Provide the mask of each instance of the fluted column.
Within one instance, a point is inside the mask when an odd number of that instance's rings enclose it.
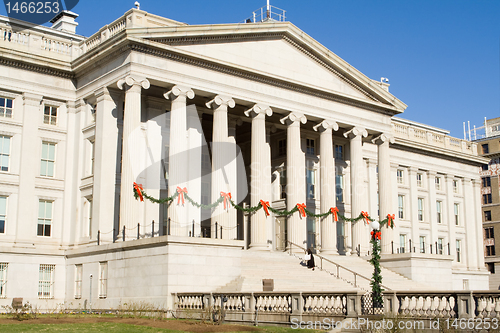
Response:
[[[231,188],[227,176],[224,166],[231,161],[227,158],[225,150],[228,148],[228,107],[233,108],[236,102],[230,97],[221,95],[217,95],[214,99],[206,103],[206,107],[214,109],[213,116],[212,151],[212,203],[221,197],[221,192],[228,193],[232,192],[236,193],[236,188]],[[223,208],[223,202],[218,207],[213,210],[211,222],[211,236],[215,238],[215,223],[217,222],[218,226],[217,235],[220,239],[220,228],[222,225],[223,231],[222,238],[228,239],[228,231],[233,225],[236,226],[236,220],[231,221],[227,212]],[[227,209],[232,209],[229,202]]]
[[[110,94],[108,88],[103,87],[94,92],[97,103],[95,130],[94,171],[93,200],[92,225],[90,229],[92,231],[91,240],[96,240],[98,230],[101,230],[101,241],[112,241],[112,234],[108,232],[114,229],[115,186],[116,176],[116,150],[118,139],[117,119],[113,116],[113,112],[116,108],[116,104]],[[132,188],[127,185],[129,190]]]
[[[395,142],[393,138],[386,134],[382,134],[371,141],[378,145],[378,171],[379,201],[380,221],[386,218],[388,214],[394,214],[396,215],[392,208],[391,177],[390,155],[389,142]],[[381,245],[381,254],[392,254],[391,243],[394,239],[393,230],[387,226],[381,229],[382,234]]]
[[[132,229],[135,229],[139,220],[139,213],[143,204],[135,200],[133,193],[133,182],[137,181],[133,173],[132,161],[139,148],[134,141],[129,139],[133,131],[139,128],[141,124],[141,90],[150,88],[150,82],[146,79],[138,79],[128,75],[125,79],[119,80],[117,85],[121,90],[125,90],[125,104],[123,126],[122,159],[121,177],[120,198],[120,229],[124,226],[131,231],[125,235],[133,237],[133,233]]]
[[[410,208],[408,216],[409,216],[412,223],[411,228],[411,234],[412,246],[416,252],[420,252],[420,227],[421,223],[418,219],[418,193],[417,176],[418,168],[414,167],[409,167],[408,170],[409,184],[410,188],[409,203],[408,207]],[[393,212],[393,214],[397,215],[397,212]]]
[[[333,149],[332,130],[338,131],[338,125],[335,121],[323,120],[321,123],[313,127],[315,131],[319,131],[320,133],[320,209],[321,213],[326,213],[331,207],[336,207],[335,174],[335,163]],[[328,254],[338,254],[337,245],[337,222],[334,221],[333,215],[328,215],[321,220],[321,251]]]
[[[189,159],[187,131],[187,119],[186,102],[188,98],[190,99],[194,98],[194,93],[190,88],[177,85],[163,95],[165,98],[171,100],[170,123],[169,146],[168,191],[168,196],[174,195],[177,191],[177,186],[183,189],[187,186],[189,169]],[[188,219],[188,211],[187,207],[180,207],[175,199],[168,207],[168,213],[171,223],[170,227],[171,235],[184,236],[188,236],[188,231],[191,225]]]
[[[252,118],[251,147],[251,163],[250,167],[251,171],[250,188],[250,205],[253,207],[258,205],[261,200],[272,203],[271,190],[271,176],[270,153],[268,148],[267,150],[266,135],[265,116],[272,116],[272,110],[268,105],[256,104],[250,109],[245,111],[245,115]],[[263,250],[267,249],[267,245],[266,224],[273,223],[272,216],[267,217],[263,208],[251,214],[250,220],[251,225],[250,238],[250,248],[255,249]]]
[[[236,203],[240,203],[247,196],[247,191],[240,188],[238,188],[238,167],[243,165],[242,164],[238,165],[238,159],[243,159],[238,149],[236,142],[236,126],[241,126],[243,122],[240,117],[232,116],[228,116],[228,144],[224,151],[224,159],[228,162],[224,164],[224,168],[232,197],[232,200]],[[230,208],[226,214],[230,222],[230,225],[229,229],[225,230],[223,236],[224,239],[237,239],[238,230],[237,229],[237,223],[238,213],[236,209]],[[247,180],[245,176],[245,185]]]
[[[456,260],[456,240],[455,231],[456,227],[455,226],[454,207],[455,201],[454,203],[453,188],[453,175],[447,174],[446,173],[445,178],[446,202],[446,206],[447,217],[446,221],[448,222],[448,239],[450,254],[454,256],[454,260]],[[448,248],[447,244],[443,244],[443,253],[448,255]]]
[[[427,174],[428,179],[429,199],[429,211],[430,233],[430,238],[428,241],[429,245],[432,245],[433,250],[433,254],[437,254],[437,250],[435,245],[437,240],[439,236],[438,229],[437,215],[436,196],[436,189],[435,180],[437,173],[431,170]]]
[[[365,192],[363,181],[364,177],[364,166],[362,152],[362,137],[367,137],[368,133],[364,128],[354,127],[354,128],[344,133],[344,136],[350,140],[350,166],[351,196],[351,217],[357,217],[361,212],[363,208],[363,203]],[[351,244],[347,244],[347,251],[356,252],[356,248],[361,241],[362,233],[368,230],[365,226],[364,220],[360,220],[352,223],[352,240]]]
[[[476,237],[477,230],[476,225],[475,206],[477,203],[475,196],[473,185],[473,181],[469,178],[464,178],[464,192],[465,216],[464,223],[465,221],[466,240],[467,262],[467,266],[469,270],[478,270],[478,251],[484,254],[484,246],[481,236],[481,241],[478,246],[478,241],[479,237]],[[477,208],[480,209],[480,204]],[[480,235],[482,236],[482,229]],[[477,193],[478,196],[481,193]]]
[[[287,186],[286,192],[287,196],[287,210],[293,209],[297,203],[305,204],[306,200],[305,155],[301,147],[300,123],[305,124],[308,120],[303,114],[293,112],[279,121],[287,126],[287,160],[286,164]],[[302,218],[298,212],[288,217],[288,240],[300,246],[306,246],[307,242],[306,236],[307,234],[307,228],[306,217]]]

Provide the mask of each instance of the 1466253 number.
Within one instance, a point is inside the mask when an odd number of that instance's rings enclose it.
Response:
[[[60,7],[59,2],[21,2],[15,1],[17,2],[7,2],[5,3],[7,14],[15,13],[18,14],[49,14],[51,13],[56,14],[60,12]]]

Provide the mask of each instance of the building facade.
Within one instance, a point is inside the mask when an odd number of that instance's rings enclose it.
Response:
[[[480,168],[481,182],[482,210],[484,233],[484,252],[486,264],[488,269],[491,274],[490,281],[490,289],[497,290],[500,288],[500,276],[497,272],[498,266],[500,262],[498,252],[496,249],[495,232],[500,232],[499,228],[500,216],[500,200],[499,195],[500,185],[498,176],[500,169],[500,118],[493,118],[495,119],[485,120],[484,133],[483,137],[474,141],[477,143],[479,152],[481,156],[488,158],[489,162],[485,164]]]
[[[309,246],[327,256],[368,256],[370,227],[362,220],[355,222],[333,221],[333,215],[314,217],[266,215],[264,208],[249,214],[234,208],[226,200],[232,192],[235,204],[255,208],[262,200],[275,210],[292,210],[302,203],[314,214],[324,213],[335,207],[346,217],[357,217],[363,210],[381,221],[389,214],[396,214],[396,228],[382,228],[382,264],[416,281],[428,282],[443,289],[488,289],[488,275],[484,265],[481,218],[481,182],[477,170],[486,160],[478,155],[476,144],[448,136],[444,130],[398,118],[407,106],[389,92],[389,85],[368,78],[290,23],[275,21],[212,25],[189,25],[134,9],[87,38],[75,34],[74,15],[62,15],[65,24],[53,23],[57,28],[27,27],[26,23],[0,18],[0,128],[1,150],[0,233],[2,304],[9,304],[12,297],[49,304],[65,303],[81,307],[92,289],[91,302],[102,308],[114,307],[130,299],[166,300],[172,293],[192,290],[211,291],[241,274],[241,249],[272,251]],[[135,200],[132,183],[140,183],[148,195],[159,200],[176,196],[169,204]],[[207,206],[219,200],[217,208]]]

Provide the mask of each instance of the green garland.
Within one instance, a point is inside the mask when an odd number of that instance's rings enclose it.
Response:
[[[162,204],[171,202],[179,196],[178,191],[169,197],[161,199],[157,199],[148,195],[143,189],[141,185],[134,183],[133,189],[134,191],[134,197],[143,201],[144,198],[154,203]],[[224,197],[222,195],[219,199],[212,203],[207,205],[199,203],[192,199],[188,194],[184,192],[184,196],[187,201],[196,207],[206,209],[211,209],[216,207],[224,201]],[[375,221],[375,219],[369,217],[367,213],[361,212],[358,216],[349,218],[341,214],[337,213],[338,219],[348,222],[356,222],[364,218],[367,223]],[[246,213],[253,213],[263,208],[262,203],[260,203],[253,207],[247,207],[247,208],[237,205],[233,200],[229,199],[229,201],[232,207]],[[268,205],[267,209],[277,216],[289,216],[299,211],[298,205],[290,210],[278,210],[269,206]],[[305,208],[304,211],[307,216],[321,218],[334,214],[332,209],[325,213],[315,214]],[[381,227],[385,225],[394,229],[394,223],[389,223],[389,217],[379,222]]]
[[[372,258],[368,261],[374,266],[374,270],[370,284],[372,288],[372,302],[374,308],[379,308],[383,306],[383,300],[382,293],[384,290],[381,286],[382,280],[380,264],[380,250],[381,250],[379,242],[381,236],[380,234],[380,230],[373,230],[370,242],[372,245]]]

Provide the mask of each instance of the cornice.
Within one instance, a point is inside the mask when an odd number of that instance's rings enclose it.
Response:
[[[55,69],[43,66],[32,64],[17,60],[8,59],[0,57],[0,64],[5,66],[18,68],[26,70],[40,73],[64,78],[69,79],[74,79],[75,77],[74,73]]]

